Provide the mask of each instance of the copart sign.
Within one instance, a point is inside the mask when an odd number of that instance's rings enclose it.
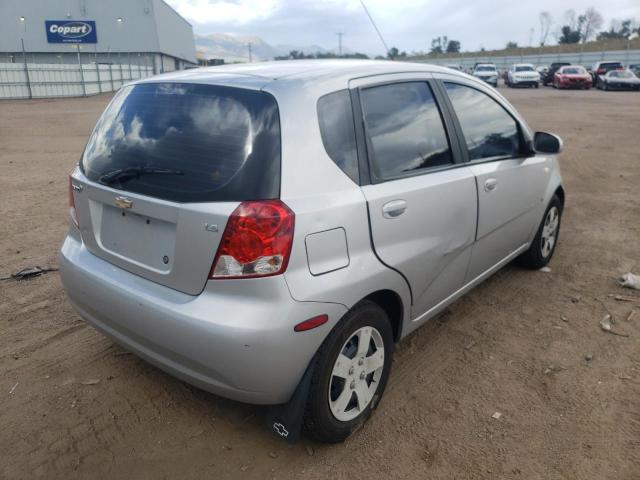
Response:
[[[95,21],[83,20],[46,20],[45,25],[48,43],[97,43],[97,37]]]

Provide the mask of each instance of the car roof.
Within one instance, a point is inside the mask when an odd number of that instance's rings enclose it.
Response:
[[[521,66],[525,66],[532,67],[533,69],[533,64],[529,63],[515,63],[517,64],[512,65],[516,67]]]
[[[204,67],[167,73],[144,79],[133,83],[140,83],[164,81],[177,82],[181,81],[216,84],[224,84],[260,88],[272,83],[301,82],[309,83],[333,80],[343,80],[347,82],[351,79],[375,75],[417,72],[439,72],[451,74],[451,69],[431,64],[389,61],[335,59],[321,60],[299,60],[277,61]]]

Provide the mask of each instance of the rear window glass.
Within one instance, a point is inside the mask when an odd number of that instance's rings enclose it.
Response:
[[[280,186],[280,129],[277,105],[273,97],[263,92],[218,86],[180,83],[148,83],[123,88],[114,98],[100,119],[89,140],[81,162],[81,170],[91,180],[118,189],[178,202],[236,201],[278,198]]]
[[[359,176],[354,125],[350,96],[348,90],[343,90],[323,96],[319,99],[317,107],[321,136],[325,149],[330,157],[354,182],[359,183]]]

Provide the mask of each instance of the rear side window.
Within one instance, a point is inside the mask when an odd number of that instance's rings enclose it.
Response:
[[[452,155],[440,112],[429,86],[426,82],[408,82],[367,88],[361,91],[361,102],[371,149],[370,153],[372,172],[376,178],[384,180],[419,172],[423,170],[453,163]]]
[[[520,137],[518,127],[514,118],[501,106],[493,99],[486,94],[476,89],[458,84],[445,82],[446,90],[453,105],[454,110],[461,125],[467,146],[470,160],[475,160],[494,157],[515,156],[520,153]]]
[[[321,136],[325,149],[330,157],[342,171],[355,182],[359,184],[359,176],[354,124],[350,96],[348,90],[343,90],[320,97],[317,106]]]
[[[273,97],[263,92],[218,86],[180,83],[148,83],[123,88],[115,97],[100,119],[89,140],[81,161],[81,169],[89,179],[115,188],[176,202],[235,201],[278,198],[280,186],[280,129],[277,105]]]

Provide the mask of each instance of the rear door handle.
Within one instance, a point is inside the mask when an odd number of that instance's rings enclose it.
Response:
[[[484,184],[484,188],[485,192],[489,192],[495,190],[495,189],[497,185],[497,179],[493,178],[490,178],[486,180]]]
[[[401,215],[406,211],[407,207],[407,202],[403,200],[394,200],[385,204],[382,208],[383,216],[390,219],[395,218]]]

